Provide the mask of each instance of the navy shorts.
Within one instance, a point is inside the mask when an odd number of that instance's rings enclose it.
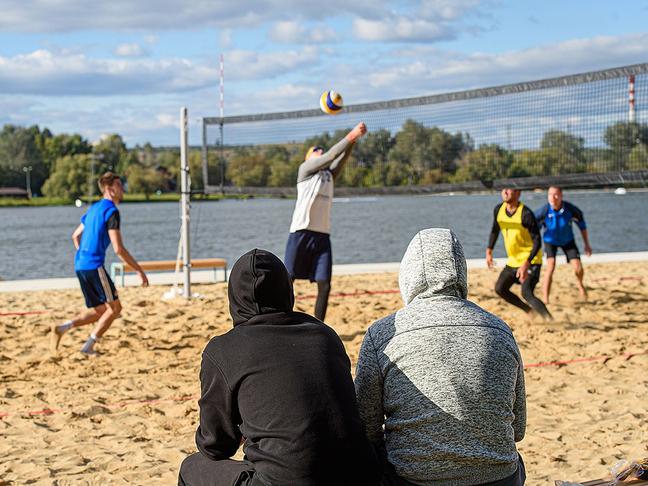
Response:
[[[574,239],[568,243],[564,245],[554,245],[550,243],[546,242],[544,243],[545,249],[545,254],[547,258],[555,258],[558,248],[562,248],[566,256],[568,262],[574,259],[580,259],[580,254],[577,246]]]
[[[300,230],[289,235],[285,255],[285,265],[292,279],[308,279],[312,282],[319,281],[330,281],[332,272],[332,253],[330,239],[330,235],[322,233],[306,230]]]
[[[77,270],[76,273],[79,280],[81,289],[85,298],[87,308],[93,308],[103,304],[118,300],[117,292],[113,283],[103,266],[97,269],[91,270]]]

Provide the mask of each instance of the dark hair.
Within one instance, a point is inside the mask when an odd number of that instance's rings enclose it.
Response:
[[[116,180],[121,180],[120,176],[110,171],[108,171],[99,178],[98,183],[99,188],[102,192],[108,187],[112,186]]]
[[[563,192],[561,187],[556,185],[550,185],[548,189],[554,188],[559,190],[562,193]]]

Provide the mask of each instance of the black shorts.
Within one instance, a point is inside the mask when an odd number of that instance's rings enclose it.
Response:
[[[510,282],[509,287],[514,283],[521,284],[521,283],[517,277],[517,273],[518,267],[511,267],[506,265],[500,274],[499,279]],[[534,288],[540,280],[541,268],[542,264],[532,264],[528,270],[529,274],[528,278],[524,281],[529,285]]]
[[[312,282],[318,281],[330,281],[332,272],[332,254],[330,238],[328,234],[305,230],[301,230],[290,234],[288,240],[286,248],[284,263],[292,279],[308,279]]]
[[[544,245],[546,258],[555,258],[558,248],[562,248],[566,256],[568,262],[574,259],[580,259],[580,254],[577,246],[574,239],[568,243],[564,245],[554,245],[545,241]]]
[[[117,292],[113,283],[103,266],[97,269],[91,270],[77,270],[76,273],[79,280],[81,289],[85,298],[87,308],[93,308],[113,301],[118,300]]]

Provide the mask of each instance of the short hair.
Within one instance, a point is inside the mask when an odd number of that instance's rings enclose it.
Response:
[[[98,183],[99,188],[102,192],[108,187],[112,186],[116,180],[121,180],[120,176],[110,171],[108,171],[99,178]]]
[[[554,188],[558,190],[562,193],[563,191],[561,187],[557,185],[550,185],[548,189]]]
[[[308,150],[305,157],[306,161],[309,158],[312,153],[318,150],[324,151],[323,147],[316,145],[315,146],[311,146]]]

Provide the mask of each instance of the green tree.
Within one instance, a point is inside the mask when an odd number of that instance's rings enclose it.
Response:
[[[607,165],[608,170],[624,170],[627,164],[629,154],[637,145],[644,144],[648,144],[648,124],[640,124],[636,122],[619,122],[607,127],[604,136],[604,140],[610,148],[609,159]]]
[[[89,183],[96,184],[96,180],[90,182],[90,156],[86,154],[77,154],[63,157],[56,160],[53,172],[43,186],[43,192],[46,196],[53,197],[59,197],[71,200],[81,197],[88,194]]]
[[[51,135],[46,128],[43,132],[42,150],[44,162],[51,172],[56,160],[67,155],[83,154],[87,154],[91,152],[92,148],[88,141],[78,134],[67,135],[67,134]]]
[[[279,145],[268,147],[264,153],[264,157],[270,169],[270,173],[268,179],[268,185],[274,187],[288,187],[294,185],[296,182],[298,169],[301,162],[298,157],[292,157],[287,147]]]
[[[415,184],[421,179],[426,171],[437,169],[445,173],[453,173],[456,169],[456,161],[468,148],[463,135],[459,133],[453,135],[437,127],[427,128],[422,124],[412,120],[407,120],[400,131],[395,135],[395,143],[389,153],[389,160],[398,163],[411,165]]]
[[[550,175],[554,175],[585,172],[586,166],[586,161],[584,145],[584,139],[559,130],[550,130],[544,134],[540,145],[545,161],[545,174]]]
[[[635,146],[632,150],[629,155],[629,170],[635,170],[648,169],[648,145],[643,143]]]
[[[95,173],[100,174],[108,170],[113,171],[119,174],[123,174],[129,164],[139,162],[136,153],[129,153],[121,136],[117,134],[111,134],[103,137],[97,143],[93,145],[93,152],[96,161],[95,168]]]
[[[229,161],[227,168],[227,173],[233,184],[240,187],[250,186],[261,187],[266,187],[271,170],[263,154],[257,151],[253,151],[248,149],[239,149]]]
[[[126,171],[128,186],[128,191],[131,193],[143,193],[148,201],[151,194],[155,193],[156,191],[165,189],[165,181],[162,175],[157,171],[154,168],[146,167],[136,164],[131,164]]]
[[[5,125],[0,133],[0,186],[7,186],[26,187],[26,176],[23,168],[31,166],[30,178],[32,192],[38,194],[41,190],[42,185],[49,175],[49,171],[45,163],[40,149],[41,141],[41,132],[37,126],[26,128],[10,125]]]
[[[456,182],[477,181],[492,181],[496,179],[504,178],[508,176],[512,160],[511,153],[496,144],[490,144],[488,145],[482,145],[477,149],[466,153],[459,162],[459,167],[454,176],[451,177],[451,181]]]

